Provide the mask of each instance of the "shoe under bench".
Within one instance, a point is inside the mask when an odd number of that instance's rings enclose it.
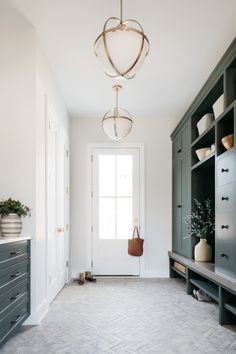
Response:
[[[170,278],[183,277],[186,281],[186,288],[187,294],[192,294],[194,289],[198,290],[198,289],[202,290],[219,304],[219,325],[227,325],[236,324],[236,277],[234,274],[226,273],[222,270],[215,267],[215,264],[207,262],[198,262],[180,255],[174,252],[168,251],[169,259]],[[185,267],[185,273],[174,267],[175,261]]]

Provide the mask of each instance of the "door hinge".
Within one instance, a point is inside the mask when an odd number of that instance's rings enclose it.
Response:
[[[69,151],[67,149],[66,151],[66,157],[70,156],[69,155]]]
[[[93,234],[93,224],[91,227],[91,231]]]
[[[91,198],[93,198],[93,191],[91,191]]]
[[[51,124],[49,119],[48,124],[49,130],[51,128]]]
[[[66,231],[70,230],[69,229],[69,225],[67,223],[66,225]]]
[[[91,259],[91,268],[93,268],[93,261]]]
[[[66,194],[70,193],[69,192],[69,187],[67,185],[66,190]]]
[[[66,264],[66,268],[70,267],[69,266],[69,261],[67,259]]]
[[[93,162],[93,155],[90,155],[91,161],[92,164]]]

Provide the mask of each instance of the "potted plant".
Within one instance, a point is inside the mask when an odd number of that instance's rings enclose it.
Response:
[[[187,226],[187,237],[195,236],[200,239],[199,243],[195,247],[194,252],[194,256],[195,260],[199,261],[203,261],[207,262],[212,260],[212,250],[211,246],[207,242],[213,237],[215,229],[215,220],[213,211],[211,205],[210,199],[206,199],[202,204],[196,199],[194,199],[195,211],[190,215],[185,217],[184,220]]]
[[[9,237],[16,237],[20,236],[22,229],[22,222],[21,217],[24,217],[28,215],[30,216],[30,209],[19,201],[20,200],[16,200],[9,198],[10,199],[0,201],[1,228],[2,236]]]

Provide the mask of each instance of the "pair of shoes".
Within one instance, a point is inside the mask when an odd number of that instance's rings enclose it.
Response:
[[[86,271],[85,274],[85,280],[92,282],[96,282],[96,279],[93,277],[91,272],[90,271]]]
[[[85,282],[85,273],[79,273],[78,283],[79,285],[83,285]]]
[[[211,302],[212,300],[204,291],[200,290],[195,290],[195,288],[193,291],[193,295],[192,295],[196,300],[200,301]]]

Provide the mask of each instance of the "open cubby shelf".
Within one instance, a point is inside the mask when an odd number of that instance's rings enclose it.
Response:
[[[184,273],[180,271],[176,268],[173,266],[171,266],[172,270],[174,271],[181,276],[186,279],[186,274],[184,274]]]
[[[219,302],[219,289],[217,285],[209,281],[204,279],[205,280],[197,279],[190,279],[190,283],[192,284],[198,288],[202,290],[207,294],[213,299],[217,302]]]
[[[213,121],[211,125],[199,136],[196,139],[191,145],[191,147],[197,149],[199,148],[208,146],[214,143],[215,141],[215,121]]]
[[[192,116],[192,120],[191,118],[192,124],[192,140],[190,141],[194,142],[197,138],[199,136],[197,126],[197,124],[204,115],[208,113],[213,113],[213,109],[212,107],[213,105],[216,101],[224,92],[224,75],[222,75],[216,79],[215,83],[209,90],[205,97],[200,103],[194,114]]]
[[[236,98],[236,60],[235,58],[227,68],[225,74],[225,89],[227,94],[226,97],[226,106],[229,106]]]
[[[211,153],[211,154],[204,158],[204,160],[200,161],[194,165],[192,166],[191,170],[193,171],[200,168],[208,168],[212,163],[215,156],[215,153]]]
[[[217,122],[216,128],[217,136],[217,144],[216,142],[217,148],[217,156],[221,155],[222,154],[227,151],[222,142],[222,138],[230,134],[234,134],[234,107],[232,107],[226,111],[220,118]]]
[[[230,304],[226,303],[225,302],[224,307],[234,315],[236,315],[236,305],[234,304]]]

